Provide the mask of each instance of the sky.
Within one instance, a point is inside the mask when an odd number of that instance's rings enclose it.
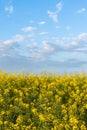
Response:
[[[0,0],[0,70],[7,70],[7,72],[24,72],[28,71],[30,73],[42,73],[44,69],[48,72],[57,73],[66,73],[83,72],[87,72],[87,0]]]

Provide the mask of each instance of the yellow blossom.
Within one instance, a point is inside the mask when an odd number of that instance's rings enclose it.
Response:
[[[44,115],[40,113],[39,115],[39,119],[44,122],[45,120],[45,119]]]

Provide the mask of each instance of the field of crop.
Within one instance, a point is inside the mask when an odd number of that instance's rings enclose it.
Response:
[[[23,73],[17,74],[6,74],[6,72],[0,72],[0,130],[87,130],[87,75],[81,73],[79,74],[66,75],[48,74],[42,74],[38,75],[34,74],[21,74]]]

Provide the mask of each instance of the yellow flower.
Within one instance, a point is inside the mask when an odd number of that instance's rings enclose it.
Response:
[[[62,114],[66,114],[67,112],[66,108],[65,110],[64,108],[62,111]]]
[[[39,119],[44,122],[45,120],[45,119],[44,115],[40,113],[39,115]]]
[[[70,122],[73,126],[74,125],[78,124],[78,120],[74,117],[72,117],[70,118]]]
[[[16,124],[14,124],[14,130],[19,130],[19,126],[18,123]]]
[[[68,118],[67,114],[66,113],[65,116],[63,118],[66,122]]]
[[[4,121],[4,125],[7,125],[9,122],[8,121]]]
[[[47,94],[47,96],[52,96],[53,92],[52,91],[48,91]]]
[[[62,130],[64,127],[63,123],[60,123],[59,126],[59,130]]]
[[[2,96],[0,99],[0,104],[4,102],[4,98]]]
[[[22,123],[23,119],[22,115],[19,115],[16,121],[18,124]]]
[[[87,104],[86,105],[85,103],[84,108],[87,109]]]
[[[8,88],[4,90],[4,94],[8,94],[9,93],[9,89]]]
[[[73,127],[73,130],[77,130],[78,128],[77,124],[76,126],[75,124]]]
[[[37,114],[37,109],[35,108],[33,108],[32,111],[34,114]]]
[[[69,130],[70,128],[69,124],[65,124],[65,130]]]
[[[76,92],[76,94],[79,94],[80,92],[79,88]]]
[[[31,129],[33,130],[37,130],[37,128],[35,126]]]
[[[1,115],[4,115],[5,113],[5,111],[1,111]]]
[[[29,108],[29,104],[25,104],[25,108],[28,109]]]
[[[19,91],[16,89],[14,89],[14,92],[17,93]]]
[[[81,125],[81,130],[87,130],[85,125]]]
[[[4,122],[0,121],[0,125],[4,124],[2,123]]]
[[[23,96],[23,92],[21,91],[19,91],[19,96],[22,97]]]

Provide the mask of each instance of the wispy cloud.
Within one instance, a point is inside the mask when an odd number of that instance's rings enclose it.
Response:
[[[49,41],[43,40],[42,43],[42,47],[39,47],[38,44],[35,44],[34,48],[31,49],[33,49],[29,55],[31,55],[31,56],[35,61],[39,61],[37,60],[42,61],[43,61],[47,59],[48,59],[49,55],[53,53],[54,49],[54,47],[50,44],[52,43],[47,42]],[[33,43],[31,47],[29,46],[30,47],[29,50],[30,50],[33,45]]]
[[[25,52],[27,55],[31,55],[32,59],[34,57],[36,57],[36,59],[43,57],[41,58],[46,59],[48,59],[46,58],[52,56],[50,55],[55,55],[56,53],[63,52],[86,52],[87,48],[87,33],[81,33],[83,34],[79,34],[77,37],[71,38],[73,37],[68,38],[70,37],[66,38],[68,37],[62,38],[54,37],[54,39],[50,38],[50,42],[49,40],[44,40],[40,43],[42,43],[42,45],[41,47],[36,39],[33,40],[35,41],[31,41],[32,37],[30,36],[29,40],[27,36],[26,37],[23,35],[21,35],[19,34],[10,39],[3,41],[0,42],[0,50],[3,50],[4,48],[8,48],[24,41],[25,44],[27,40],[28,41],[25,48],[26,48],[26,53],[25,51],[24,54],[25,56]],[[24,50],[23,46],[21,46],[21,43],[20,45],[22,48]],[[46,35],[44,34],[43,34],[41,35]],[[28,45],[28,49],[27,47]]]
[[[41,21],[37,24],[42,25],[46,24],[46,22],[45,21]]]
[[[45,35],[49,33],[50,32],[42,31],[44,32],[40,32],[40,35]]]
[[[22,28],[22,31],[27,32],[35,31],[37,28],[32,26],[30,26]]]
[[[24,41],[25,37],[26,36],[18,34],[16,35],[10,39],[4,40],[0,42],[0,55],[3,56],[9,56],[13,57],[19,55],[20,55],[21,47],[20,49],[21,45],[20,43]]]
[[[76,12],[80,14],[83,13],[87,10],[85,8],[82,8]]]
[[[58,13],[56,12],[48,11],[48,14],[50,18],[53,18],[51,19],[55,22],[58,22]]]
[[[87,33],[82,33],[80,34],[79,35],[75,37],[69,37],[71,38],[68,37],[67,39],[67,37],[59,39],[55,38],[54,40],[55,44],[53,45],[55,49],[54,48],[55,52],[59,52],[57,51],[62,52],[62,51],[65,52],[81,52],[85,53],[87,49]]]
[[[9,13],[10,14],[14,13],[13,12],[14,8],[12,5],[9,5],[5,7],[5,11]]]
[[[62,3],[60,2],[56,4],[56,11],[49,11],[48,9],[48,14],[51,19],[55,22],[57,23],[58,21],[58,15],[59,13],[62,9]]]
[[[47,52],[53,52],[54,51],[54,47],[47,41],[46,40],[42,41],[44,51]]]
[[[86,51],[87,47],[87,33],[83,33],[79,34],[76,38],[75,37],[71,44],[71,46],[72,44],[74,48],[77,52],[77,50],[82,50],[82,48],[85,48]]]
[[[74,56],[76,56],[75,54],[83,56],[84,51],[84,49],[86,54],[87,50],[87,33],[83,33],[73,38],[71,37],[61,37],[63,38],[55,37],[54,37],[53,41],[51,37],[50,41],[48,40],[42,40],[41,45],[41,47],[37,40],[32,42],[28,41],[28,44],[25,44],[25,45],[26,47],[23,46],[23,44],[17,44],[24,41],[24,43],[26,43],[26,37],[23,35],[19,35],[21,34],[16,35],[12,38],[4,41],[2,42],[0,42],[1,43],[0,45],[2,45],[3,45],[4,49],[0,46],[0,55],[4,56],[4,58],[8,57],[8,56],[12,58],[13,57],[15,57],[15,64],[18,58],[17,58],[19,55],[19,59],[22,58],[23,58],[30,62],[31,60],[31,68],[35,61],[35,65],[40,64],[40,68],[42,63],[43,66],[44,64],[44,60],[46,64],[54,66],[61,66],[59,67],[67,66],[67,64],[69,68],[69,66],[76,67],[82,65],[87,63],[87,61],[83,59],[81,59],[77,57]],[[67,56],[70,55],[71,57]],[[54,55],[54,59],[53,57]],[[2,49],[4,50],[1,50]],[[2,60],[3,62],[3,59]],[[80,65],[79,64],[80,62]]]
[[[21,42],[26,38],[22,35],[18,34],[16,36],[11,39],[6,40],[2,42],[4,45],[11,45],[15,43]]]
[[[53,54],[55,58],[57,54],[60,53],[68,53],[68,55],[71,55],[71,53],[75,53],[79,54],[77,53],[81,52],[83,53],[87,52],[87,33],[82,33],[75,37],[64,37],[60,38],[58,37],[54,37],[53,41],[51,37],[49,42],[49,40],[43,40],[42,42],[42,46],[40,47],[38,43],[36,44],[35,45],[33,49],[32,45],[33,47],[33,43],[29,46],[31,46],[29,50],[28,48],[28,51],[32,49],[31,57],[34,58],[35,56],[37,61],[39,59],[43,60],[46,59],[50,59],[50,58]],[[84,51],[85,49],[85,52]],[[80,54],[81,56],[81,53]]]
[[[60,2],[56,4],[57,10],[59,13],[62,9],[62,5],[63,6],[61,2]]]

